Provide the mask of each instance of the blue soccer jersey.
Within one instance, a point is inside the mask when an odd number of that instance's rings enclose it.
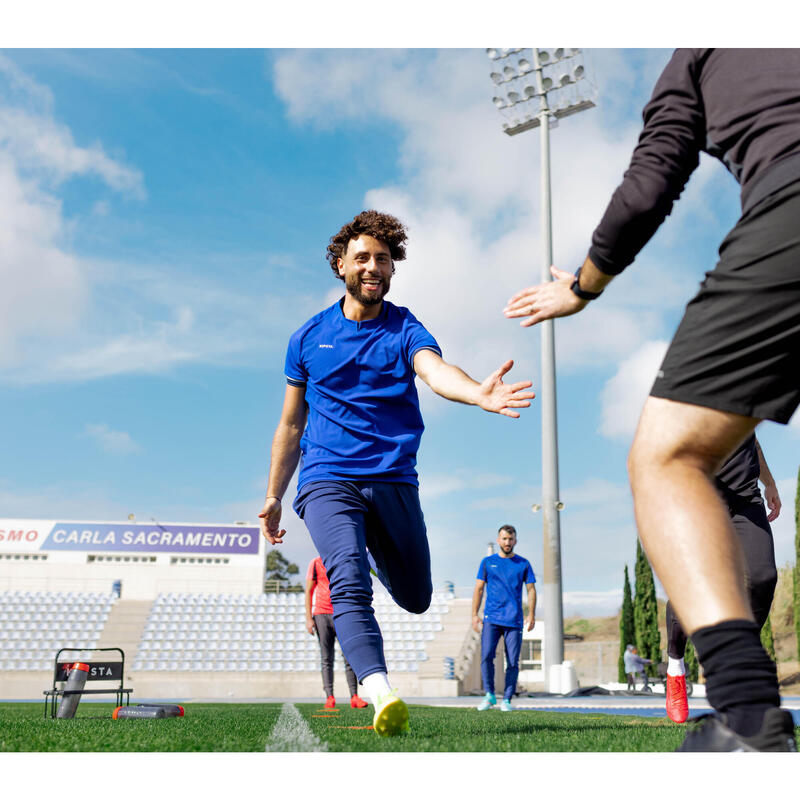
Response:
[[[413,367],[413,356],[423,348],[442,354],[437,342],[408,309],[384,301],[377,319],[358,322],[345,318],[340,300],[305,323],[290,339],[286,359],[285,372],[289,385],[305,386],[305,399],[308,405],[308,421],[300,444],[302,455],[297,489],[312,481],[365,479],[405,482],[417,485],[416,456],[424,426],[420,412]]]
[[[494,554],[483,559],[478,570],[477,579],[486,582],[484,616],[484,621],[508,627],[521,628],[523,624],[522,595],[522,586],[536,582],[535,575],[529,560],[515,554],[507,558]]]

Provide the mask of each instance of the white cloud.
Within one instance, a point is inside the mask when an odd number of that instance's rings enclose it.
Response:
[[[61,248],[60,243],[64,224],[59,202],[32,183],[23,179],[10,158],[0,150],[0,280],[4,290],[0,294],[0,368],[14,363],[18,357],[21,338],[31,335],[61,336],[74,329],[85,306],[88,288],[86,276],[79,261]]]
[[[108,156],[100,145],[96,143],[88,147],[76,146],[69,128],[51,118],[33,114],[21,108],[0,108],[0,145],[4,151],[12,156],[22,169],[29,170],[57,184],[74,177],[92,175],[98,177],[112,189],[129,194],[139,199],[144,199],[145,192],[141,173]]]
[[[86,423],[84,430],[84,434],[95,441],[103,451],[115,454],[128,454],[140,451],[140,447],[127,432],[114,430],[104,423]]]
[[[621,362],[615,375],[606,382],[601,394],[601,420],[600,433],[609,438],[627,441],[633,437],[644,402],[649,392],[668,345],[666,341],[648,341],[643,344],[631,355]]]
[[[69,222],[64,216],[60,199],[53,191],[70,178],[93,175],[118,192],[136,197],[144,197],[143,180],[139,171],[109,157],[97,142],[86,148],[75,144],[71,132],[52,117],[52,93],[20,71],[6,56],[0,56],[0,253],[0,282],[4,288],[0,295],[0,370],[35,362],[27,351],[27,340],[36,339],[52,344],[65,341],[80,328],[90,293],[89,265],[70,253],[67,245]]]

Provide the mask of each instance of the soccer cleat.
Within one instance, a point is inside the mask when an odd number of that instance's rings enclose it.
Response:
[[[331,695],[327,697],[327,698],[324,705],[324,708],[334,708],[336,705],[335,696]]]
[[[500,710],[504,712],[508,712],[512,711],[511,703],[509,699],[504,698],[500,704]]]
[[[395,695],[395,689],[379,697],[373,720],[373,729],[379,735],[386,737],[394,736],[409,730],[409,720],[408,709],[404,701]]]
[[[765,713],[760,732],[753,737],[744,737],[732,730],[726,723],[724,714],[709,714],[698,718],[696,723],[690,723],[690,729],[681,746],[677,748],[677,752],[798,752],[794,734],[794,725],[791,713],[779,708],[770,708]]]
[[[494,694],[495,693],[487,692],[484,698],[481,702],[477,707],[477,711],[484,711],[490,709],[496,705],[496,698]]]
[[[361,698],[358,694],[354,694],[351,698],[350,704],[352,708],[356,708],[359,709],[367,707],[368,703]]]
[[[666,677],[666,712],[668,717],[674,722],[680,724],[684,723],[688,716],[688,705],[686,681],[684,675],[674,676],[668,674]]]

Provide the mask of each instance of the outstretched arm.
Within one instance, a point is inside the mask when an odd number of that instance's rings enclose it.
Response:
[[[502,377],[513,367],[513,360],[508,360],[499,369],[492,373],[481,383],[475,381],[457,366],[448,364],[436,353],[430,350],[419,350],[414,357],[414,369],[417,374],[436,393],[449,400],[478,406],[485,410],[514,418],[519,417],[519,413],[511,409],[530,406],[530,399],[535,397],[535,393],[523,391],[533,386],[531,381],[523,381],[512,384],[503,384]]]
[[[307,407],[305,403],[305,388],[287,385],[281,417],[273,438],[266,501],[258,517],[262,535],[273,545],[281,543],[285,530],[280,528],[282,510],[281,501],[299,461],[300,453],[300,443],[305,425],[307,413]]]
[[[590,301],[579,298],[571,289],[576,275],[550,266],[554,280],[546,283],[526,288],[515,294],[509,301],[503,312],[507,318],[523,318],[519,325],[528,327],[548,319],[573,315],[582,310]],[[587,256],[580,270],[579,288],[585,292],[600,293],[614,276],[601,272]]]
[[[759,477],[764,486],[764,497],[770,512],[768,516],[768,521],[771,522],[778,518],[782,506],[775,480],[768,466],[759,443],[756,438],[756,448],[758,457],[760,472]]]

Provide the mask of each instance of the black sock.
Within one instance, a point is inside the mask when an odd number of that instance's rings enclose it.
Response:
[[[705,674],[707,699],[714,709],[726,714],[728,725],[742,736],[753,736],[759,732],[765,711],[770,708],[781,706],[775,665],[761,646],[759,628],[755,623],[747,620],[730,620],[696,631],[690,636]]]

